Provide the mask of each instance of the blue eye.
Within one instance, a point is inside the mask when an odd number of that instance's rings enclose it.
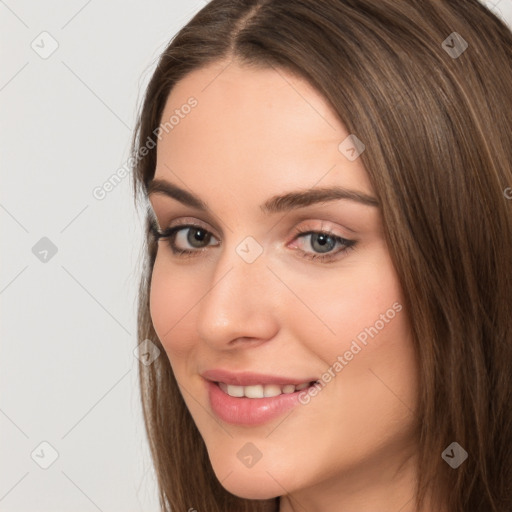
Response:
[[[357,241],[346,239],[329,231],[316,231],[312,230],[304,231],[296,230],[296,238],[310,237],[310,244],[315,250],[319,250],[321,254],[314,254],[301,250],[302,256],[308,259],[329,262],[334,260],[338,254],[346,252],[354,247]],[[338,244],[341,248],[334,252],[331,252]]]
[[[187,224],[177,225],[162,232],[158,230],[155,224],[151,224],[151,232],[157,241],[162,240],[166,240],[174,255],[178,257],[188,257],[195,256],[204,251],[214,237],[210,232],[201,226],[192,224]],[[312,230],[304,231],[297,230],[295,233],[296,238],[303,238],[310,237],[310,245],[316,250],[321,252],[316,254],[299,249],[302,257],[311,260],[317,260],[323,262],[330,262],[336,260],[338,254],[347,252],[356,245],[356,241],[343,238],[325,230],[317,231]],[[196,249],[184,249],[177,246],[176,239],[182,230],[187,233],[183,241]],[[338,245],[342,247],[333,253],[332,251]]]

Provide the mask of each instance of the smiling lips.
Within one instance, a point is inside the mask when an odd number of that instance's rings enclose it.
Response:
[[[244,386],[230,385],[220,381],[218,384],[222,391],[232,397],[262,398],[267,397],[274,397],[283,394],[289,394],[304,389],[311,384],[307,382],[298,385],[288,384],[281,386],[274,384],[264,384],[266,385],[259,384],[248,386]]]
[[[316,377],[306,378],[300,378],[286,377],[250,372],[232,372],[227,370],[217,369],[213,369],[202,372],[201,374],[204,379],[214,382],[221,382],[230,385],[247,387],[257,385],[276,385],[280,386],[293,385],[299,385],[303,383],[309,383],[317,381]]]
[[[300,392],[316,382],[315,378],[305,379],[298,379],[244,372],[239,374],[223,370],[209,370],[201,374],[207,385],[209,399],[212,410],[220,419],[231,424],[244,425],[254,425],[264,423],[278,416],[299,404],[298,397]]]

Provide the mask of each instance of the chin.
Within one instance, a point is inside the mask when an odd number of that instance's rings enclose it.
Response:
[[[245,479],[233,478],[230,476],[222,485],[228,492],[240,498],[256,500],[263,500],[272,499],[283,494],[283,488],[274,481],[271,483],[266,480],[262,483],[259,479],[249,478]]]
[[[257,469],[256,467],[250,468],[241,467],[239,468],[227,467],[221,461],[218,465],[213,461],[213,469],[218,480],[224,489],[237,497],[246,499],[263,500],[271,499],[283,494],[283,488],[278,482],[282,480],[281,475],[273,475],[274,479],[263,467]]]

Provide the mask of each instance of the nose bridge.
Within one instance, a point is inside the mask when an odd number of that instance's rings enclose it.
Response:
[[[237,244],[224,248],[213,273],[210,287],[200,304],[197,326],[200,335],[205,341],[221,345],[237,338],[262,338],[271,337],[276,325],[275,313],[276,309],[276,294],[269,293],[275,278],[267,267],[267,261],[262,245],[249,235]]]
[[[260,296],[266,285],[269,285],[268,279],[270,272],[266,265],[267,260],[263,245],[256,240],[253,236],[247,236],[237,243],[230,242],[223,249],[214,273],[211,286],[215,286],[222,295],[225,292],[240,293],[239,297],[246,297],[251,300]]]

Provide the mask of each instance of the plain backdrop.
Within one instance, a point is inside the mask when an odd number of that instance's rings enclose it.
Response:
[[[95,512],[158,511],[157,490],[143,425],[139,400],[137,360],[133,352],[138,343],[136,331],[136,303],[142,235],[142,214],[133,205],[131,176],[126,177],[100,200],[92,193],[126,164],[135,118],[146,85],[158,57],[174,34],[205,4],[205,0],[153,0],[149,1],[95,0],[42,1],[0,0],[0,158],[1,182],[0,209],[1,241],[0,283],[1,324],[0,391],[0,511],[17,512]],[[512,25],[512,0],[489,0],[485,2]]]

